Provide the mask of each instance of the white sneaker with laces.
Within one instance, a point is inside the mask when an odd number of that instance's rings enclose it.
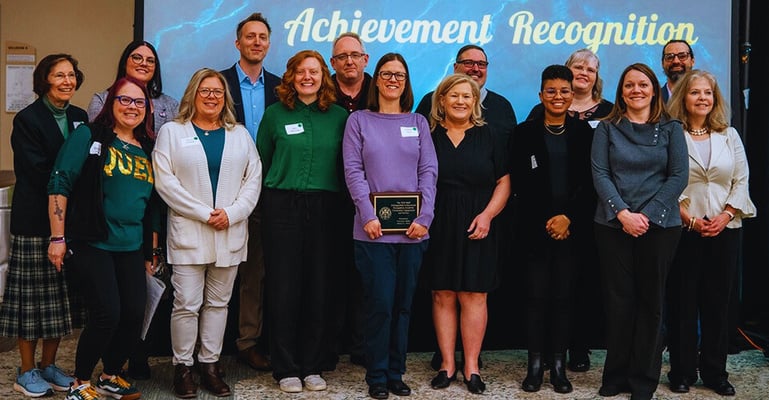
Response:
[[[302,384],[301,380],[297,377],[288,377],[280,380],[279,383],[280,389],[284,392],[291,393],[295,393],[302,392]]]
[[[319,391],[326,390],[327,386],[326,381],[319,375],[315,374],[313,375],[309,375],[304,378],[304,384],[307,389],[311,391]]]

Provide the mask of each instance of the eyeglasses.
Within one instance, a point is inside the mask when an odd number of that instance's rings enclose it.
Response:
[[[345,62],[348,58],[352,59],[352,61],[356,62],[361,60],[366,54],[364,53],[360,53],[354,52],[349,54],[345,53],[339,54],[332,57],[334,59],[339,62]]]
[[[198,90],[198,94],[204,98],[209,98],[212,94],[214,98],[219,99],[223,97],[225,93],[226,92],[222,89],[218,89],[202,88]]]
[[[690,52],[681,52],[679,53],[667,53],[663,55],[663,60],[669,62],[673,61],[676,58],[683,62],[688,60],[691,54]]]
[[[558,93],[560,93],[562,97],[566,98],[571,96],[574,92],[570,89],[562,89],[558,90],[558,89],[549,88],[544,90],[543,90],[542,94],[544,98],[550,99],[554,98]]]
[[[462,65],[467,68],[472,68],[476,66],[480,69],[486,69],[489,64],[487,61],[479,61],[471,60],[467,59],[469,60],[457,60],[456,63]]]
[[[115,100],[119,102],[122,106],[128,106],[132,103],[138,108],[145,108],[147,104],[147,98],[134,98],[127,96],[115,96]]]
[[[378,76],[384,80],[390,80],[394,77],[396,81],[403,81],[406,79],[407,75],[406,73],[400,72],[380,71]]]
[[[144,62],[145,62],[149,65],[155,65],[157,60],[153,57],[149,57],[145,58],[141,54],[135,53],[130,55],[130,58],[135,64],[140,65]]]
[[[76,75],[74,72],[65,74],[65,73],[60,72],[52,75],[51,76],[52,79],[58,81],[65,81],[63,80],[68,79],[71,81],[76,81],[77,79]]]

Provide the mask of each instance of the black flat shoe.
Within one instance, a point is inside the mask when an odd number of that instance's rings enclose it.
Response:
[[[734,396],[736,392],[734,387],[731,383],[726,380],[712,384],[705,383],[705,386],[721,396]]]
[[[409,396],[411,393],[411,388],[407,385],[401,380],[390,380],[387,384],[387,389],[392,393],[398,396]]]
[[[442,389],[450,386],[451,382],[455,381],[457,375],[456,371],[451,377],[449,377],[446,370],[441,370],[431,381],[431,387],[434,389]]]
[[[469,392],[476,394],[482,394],[486,389],[486,385],[481,379],[481,377],[477,374],[471,374],[470,380],[464,379],[464,383],[465,383],[467,387]]]
[[[389,396],[387,385],[383,383],[376,383],[378,384],[373,384],[369,386],[369,391],[368,389],[369,396],[375,399],[387,399]]]

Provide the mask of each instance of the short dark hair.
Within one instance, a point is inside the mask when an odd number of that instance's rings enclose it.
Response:
[[[459,62],[461,54],[465,52],[466,51],[473,49],[481,51],[484,55],[484,57],[488,58],[483,48],[477,45],[472,44],[468,44],[459,49],[455,58],[455,61]]]
[[[662,51],[661,58],[664,62],[665,48],[666,50],[667,46],[673,43],[681,43],[685,44],[688,48],[689,53],[691,58],[694,58],[694,54],[691,46],[686,40],[678,39],[671,39],[664,45]]]
[[[560,79],[565,80],[571,83],[573,80],[573,74],[571,70],[564,65],[551,65],[547,67],[542,71],[541,78],[541,84],[540,91],[544,88],[545,81],[550,80]]]
[[[146,85],[150,98],[158,98],[162,93],[162,84],[161,63],[157,51],[151,43],[143,40],[137,40],[129,43],[125,48],[119,60],[117,72],[115,80],[126,76],[126,66],[128,59],[134,51],[141,46],[147,46],[151,51],[155,59],[155,66],[152,78],[150,80]]]
[[[384,64],[391,61],[398,61],[403,65],[406,72],[406,77],[404,89],[399,101],[401,112],[411,112],[414,104],[414,99],[408,66],[405,60],[401,54],[392,52],[384,55],[380,58],[376,65],[373,77],[373,79],[379,79],[379,72]],[[375,82],[372,82],[368,94],[368,99],[367,103],[368,109],[378,112],[380,108],[379,101],[379,89]]]
[[[147,88],[144,83],[130,76],[123,76],[115,81],[110,87],[102,109],[94,119],[94,123],[112,129],[115,127],[115,117],[113,111],[113,104],[120,89],[127,84],[131,83],[137,85],[146,97],[150,96]],[[144,119],[142,123],[134,129],[134,137],[138,140],[142,140],[147,138],[154,139],[155,137],[150,109],[150,101],[148,98]]]
[[[245,24],[249,22],[262,22],[267,28],[269,34],[271,35],[271,28],[265,17],[259,12],[255,12],[250,15],[246,18],[238,23],[236,30],[236,39],[239,39],[241,35],[242,29]]]
[[[45,56],[37,65],[33,72],[33,92],[39,96],[47,94],[51,86],[48,80],[48,76],[55,65],[63,61],[69,61],[73,67],[76,78],[76,83],[75,90],[80,88],[84,80],[84,73],[78,69],[78,61],[69,54],[59,53]]]

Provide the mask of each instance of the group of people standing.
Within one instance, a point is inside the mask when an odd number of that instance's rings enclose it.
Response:
[[[434,390],[449,387],[461,368],[467,390],[478,395],[487,390],[481,376],[481,351],[488,321],[487,296],[500,285],[499,269],[510,246],[524,264],[526,288],[525,326],[529,361],[523,391],[540,391],[546,369],[555,392],[574,390],[565,372],[590,369],[588,338],[570,332],[574,319],[606,310],[606,355],[600,396],[631,392],[633,399],[651,399],[660,379],[663,338],[671,351],[670,389],[683,393],[701,377],[706,386],[723,395],[735,394],[726,374],[727,306],[736,272],[741,221],[756,214],[748,193],[748,168],[740,136],[728,123],[728,107],[712,74],[692,69],[694,56],[688,43],[674,40],[663,48],[662,67],[676,84],[663,87],[647,64],[631,64],[621,74],[613,103],[603,98],[598,57],[588,49],[578,50],[564,63],[543,69],[538,104],[520,125],[508,100],[485,87],[488,60],[482,47],[470,44],[458,50],[453,71],[416,106],[407,62],[399,53],[387,53],[377,60],[372,76],[364,72],[370,58],[356,33],[343,33],[334,42],[329,66],[317,50],[301,50],[289,59],[282,77],[267,72],[262,65],[270,46],[271,25],[256,12],[237,24],[235,44],[241,59],[223,72],[204,67],[193,74],[179,102],[163,93],[158,54],[148,41],[131,42],[122,53],[115,82],[93,98],[87,113],[68,102],[85,77],[70,54],[43,57],[34,72],[35,102],[15,116],[12,140],[17,181],[13,203],[9,283],[0,312],[0,334],[18,338],[21,363],[14,389],[32,397],[66,390],[68,400],[108,397],[130,400],[142,396],[121,370],[130,357],[129,375],[150,377],[139,329],[145,314],[146,274],[153,275],[161,255],[172,265],[173,304],[170,325],[175,397],[196,398],[199,385],[217,397],[233,394],[219,365],[230,299],[236,286],[240,292],[238,358],[256,370],[271,371],[282,392],[320,391],[328,388],[322,372],[334,366],[337,353],[349,350],[352,361],[365,366],[369,396],[380,399],[412,393],[404,379],[411,310],[420,275],[428,280],[436,339]],[[395,232],[382,226],[387,215],[373,205],[372,195],[412,195],[419,201],[413,218]],[[74,377],[55,366],[59,340],[81,326]],[[601,289],[602,300],[573,296],[577,288]],[[41,363],[34,360],[38,339],[43,342]],[[98,361],[104,370],[91,382]]]

